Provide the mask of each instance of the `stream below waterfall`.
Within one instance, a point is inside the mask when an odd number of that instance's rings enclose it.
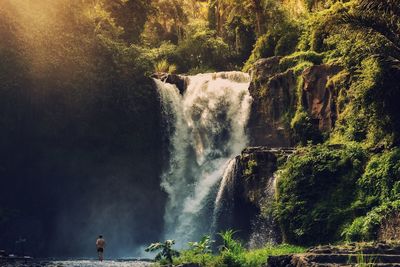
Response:
[[[13,261],[8,263],[0,261],[0,267],[26,267],[30,266],[39,267],[149,267],[154,264],[151,262],[142,261],[126,260],[106,260],[102,262],[95,260],[30,260],[26,262],[22,261]]]
[[[188,241],[198,241],[205,234],[212,234],[213,228],[215,229],[217,209],[222,205],[215,202],[219,202],[218,197],[224,189],[219,188],[226,169],[232,168],[232,160],[246,147],[248,140],[245,130],[249,116],[252,99],[248,90],[250,82],[250,78],[248,74],[240,72],[222,72],[218,73],[202,74],[187,77],[187,87],[182,96],[175,85],[164,83],[159,80],[155,80],[159,92],[164,121],[164,129],[169,141],[168,149],[169,163],[163,174],[161,187],[167,192],[168,196],[165,213],[165,239],[175,239],[179,247],[183,247]]]

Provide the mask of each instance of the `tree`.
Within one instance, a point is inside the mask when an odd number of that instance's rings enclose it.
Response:
[[[122,27],[124,30],[122,37],[124,40],[130,43],[138,42],[140,39],[140,34],[142,33],[145,24],[149,15],[153,13],[154,11],[152,7],[152,1],[144,0],[103,0],[104,6],[106,10],[110,12],[112,16],[115,20],[118,26]]]

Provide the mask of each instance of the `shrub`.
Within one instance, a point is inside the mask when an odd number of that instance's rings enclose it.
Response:
[[[155,259],[156,261],[160,261],[165,259],[168,263],[173,263],[173,257],[177,257],[181,254],[176,250],[172,248],[176,241],[172,240],[167,240],[163,243],[159,242],[155,243],[153,243],[144,250],[147,252],[161,251],[157,255],[156,253]]]
[[[315,244],[334,241],[340,239],[341,228],[352,219],[351,204],[356,196],[357,178],[361,175],[366,154],[358,145],[350,145],[334,148],[324,145],[304,148],[290,158],[280,171],[277,186],[277,204],[275,213],[282,228],[285,241],[297,244]]]
[[[291,122],[291,127],[293,131],[293,136],[296,142],[297,142],[302,145],[306,145],[310,142],[314,144],[318,143],[322,141],[322,135],[321,133],[315,125],[313,125],[312,121],[307,112],[303,111],[297,111]]]
[[[249,160],[247,163],[246,169],[245,169],[243,173],[246,178],[248,178],[252,177],[255,172],[256,169],[258,164],[257,165],[257,161],[253,160]]]
[[[369,197],[373,196],[375,198],[381,203],[400,199],[400,149],[397,148],[378,155],[373,156],[368,163],[365,171],[358,183],[362,189],[363,197]]]
[[[206,235],[202,237],[202,239],[198,242],[189,242],[188,244],[191,249],[194,253],[195,254],[207,254],[212,252],[211,250],[211,246],[214,241],[210,239],[212,238],[211,237],[207,235]]]
[[[400,210],[400,200],[384,203],[379,206],[368,212],[366,216],[359,217],[357,218],[343,230],[342,235],[347,241],[366,241],[375,240],[378,234],[378,230],[381,225],[383,220],[395,212]]]
[[[176,65],[172,64],[169,64],[167,60],[164,59],[164,60],[159,61],[155,66],[155,72],[162,73],[171,73],[169,74],[175,73],[177,68]]]
[[[251,67],[253,63],[262,58],[265,58],[273,56],[283,56],[288,55],[294,52],[298,41],[298,28],[294,26],[287,23],[283,23],[280,27],[275,28],[271,28],[267,33],[259,37],[255,44],[252,52],[244,67],[243,66],[243,71],[248,71]]]

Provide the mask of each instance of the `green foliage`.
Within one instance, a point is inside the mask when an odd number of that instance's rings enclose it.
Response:
[[[377,235],[377,229],[385,217],[393,212],[398,210],[400,206],[400,150],[397,148],[390,151],[386,151],[380,154],[373,155],[370,159],[361,178],[358,181],[358,198],[353,204],[354,209],[362,216],[358,217],[350,224],[346,228],[342,234],[348,241],[366,241],[375,239]]]
[[[211,246],[214,241],[210,239],[212,238],[211,237],[207,235],[206,235],[202,237],[202,239],[198,242],[189,242],[188,244],[190,248],[190,249],[195,255],[198,254],[208,254],[212,252],[211,247]]]
[[[167,60],[164,59],[155,64],[155,72],[162,73],[168,73],[172,74],[176,72],[176,65],[172,64],[169,64]]]
[[[399,137],[400,123],[397,107],[393,99],[397,99],[398,90],[397,89],[398,85],[394,81],[394,72],[386,67],[376,58],[371,57],[362,61],[359,73],[352,82],[347,93],[349,103],[339,117],[336,129],[337,134],[341,136],[346,140],[362,141],[365,140],[368,146],[389,146],[397,141]]]
[[[346,12],[341,18],[342,22],[351,26],[351,27],[364,33],[371,32],[384,38],[389,46],[389,49],[382,53],[382,56],[398,58],[393,63],[397,68],[400,67],[399,58],[400,60],[400,32],[399,28],[400,22],[400,14],[398,6],[398,2],[391,0],[386,0],[378,2],[370,0],[357,0],[355,7],[350,12]],[[384,45],[384,42],[380,43]]]
[[[229,252],[235,254],[239,254],[243,252],[244,250],[243,246],[242,245],[239,241],[234,238],[234,234],[238,231],[230,230],[228,230],[226,231],[218,234],[222,238],[223,244],[220,248],[220,251],[225,252]]]
[[[153,252],[160,251],[155,257],[155,261],[160,261],[164,259],[169,263],[172,264],[173,262],[173,258],[175,257],[179,257],[180,253],[172,248],[176,241],[172,240],[167,240],[163,243],[159,243],[161,242],[151,244],[144,250],[147,252]]]
[[[326,39],[326,44],[331,50],[330,58],[338,58],[344,64],[354,77],[348,92],[349,104],[339,119],[339,135],[343,136],[348,140],[366,140],[369,146],[389,146],[399,141],[400,123],[399,109],[394,100],[399,97],[399,86],[396,77],[400,74],[399,67],[400,52],[399,48],[400,40],[400,32],[398,28],[400,21],[400,15],[390,1],[375,2],[367,0],[351,1],[344,10],[329,20],[333,22],[340,22],[338,27],[331,27],[332,35]]]
[[[381,225],[383,220],[395,212],[400,210],[400,199],[392,202],[386,202],[377,207],[373,209],[365,215],[357,218],[343,230],[342,235],[347,241],[365,241],[376,240],[378,234],[378,230]]]
[[[147,20],[149,13],[151,13],[151,2],[146,0],[101,0],[102,4],[106,10],[110,12],[111,15],[116,22],[117,25],[123,28],[122,38],[128,42],[138,42],[140,39],[140,35]]]
[[[369,197],[374,196],[381,203],[388,201],[392,201],[400,199],[400,149],[393,149],[395,150],[384,152],[384,153],[372,156],[366,167],[365,172],[358,182],[362,189],[363,197]]]
[[[233,230],[228,230],[219,234],[222,238],[223,244],[220,248],[221,257],[222,261],[226,266],[239,267],[241,266],[241,262],[245,261],[244,260],[244,255],[243,255],[245,250],[242,244],[232,236],[237,232]]]
[[[243,68],[244,71],[248,71],[253,63],[262,58],[267,58],[273,56],[284,56],[293,53],[296,47],[298,40],[298,28],[286,22],[282,22],[283,25],[279,27],[270,29],[267,33],[259,37],[249,58],[245,64]]]
[[[306,145],[310,142],[314,144],[318,143],[322,141],[322,135],[321,133],[315,125],[313,125],[312,121],[307,112],[303,111],[297,111],[291,122],[291,127],[293,131],[293,136],[296,141],[297,142],[302,145]]]
[[[356,197],[357,179],[362,174],[365,157],[365,153],[358,145],[349,145],[337,148],[333,148],[325,145],[305,148],[290,158],[279,173],[278,185],[276,215],[281,225],[286,241],[298,244],[315,244],[339,240],[341,227],[351,220],[351,204]]]
[[[180,70],[186,72],[192,69],[200,67],[213,68],[223,70],[226,68],[227,60],[230,54],[228,45],[223,40],[223,39],[217,36],[215,31],[208,29],[203,22],[198,22],[188,25],[186,37],[178,47],[179,60],[183,63],[180,64]]]
[[[173,259],[173,260],[174,265],[189,264],[190,263],[199,264],[202,266],[219,267],[221,262],[220,257],[212,254],[211,253],[207,254],[200,254],[196,253],[192,250],[184,250],[180,252],[180,256],[176,258]]]
[[[174,258],[174,263],[175,265],[191,263],[199,264],[205,267],[229,267],[233,266],[248,267],[259,267],[265,264],[267,260],[268,256],[275,256],[291,254],[296,253],[300,253],[305,252],[305,248],[286,244],[274,245],[270,245],[268,244],[264,247],[259,249],[249,250],[244,250],[241,257],[239,257],[240,261],[232,261],[232,256],[227,257],[226,254],[221,253],[216,255],[208,254],[204,254],[200,255],[194,253],[190,250],[182,252],[179,258]]]
[[[330,48],[325,44],[324,40],[332,33],[334,24],[337,24],[337,19],[340,15],[344,13],[349,9],[348,4],[339,2],[332,5],[327,8],[320,11],[311,13],[307,19],[303,21],[303,28],[299,42],[298,48],[302,51],[313,50],[311,51],[322,52],[327,50]]]
[[[262,266],[266,263],[268,256],[273,256],[286,255],[300,253],[304,253],[306,249],[302,247],[286,244],[275,245],[271,245],[267,244],[265,247],[258,249],[246,251],[244,258],[246,262],[240,266],[249,267],[257,267]]]
[[[294,68],[298,67],[299,64],[304,63],[309,63],[317,65],[321,64],[323,60],[324,56],[323,54],[315,52],[316,51],[300,51],[284,57],[280,60],[280,67],[283,71],[290,68]]]
[[[257,161],[253,160],[249,160],[247,163],[246,169],[244,170],[243,174],[247,177],[251,177],[255,172],[255,170],[257,166]]]
[[[232,54],[231,59],[232,62],[240,67],[235,66],[238,70],[249,57],[253,49],[253,46],[256,40],[254,29],[249,21],[239,15],[235,14],[226,22],[225,27],[226,31],[226,35],[224,39],[229,46]]]

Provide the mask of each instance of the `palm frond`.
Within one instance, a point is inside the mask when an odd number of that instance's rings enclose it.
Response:
[[[359,0],[359,7],[361,10],[373,12],[378,11],[388,14],[400,16],[400,0]]]
[[[366,30],[366,29],[371,30],[385,37],[397,52],[400,53],[400,37],[399,26],[394,23],[392,19],[388,19],[377,14],[365,13],[358,12],[352,14],[346,13],[341,16],[340,20],[342,23],[351,25],[353,27]]]

